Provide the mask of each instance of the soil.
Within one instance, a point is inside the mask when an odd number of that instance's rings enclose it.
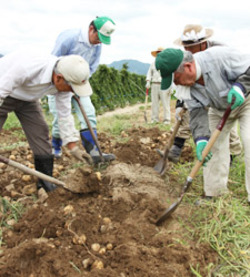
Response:
[[[179,223],[179,219],[185,220],[190,212],[185,205],[181,205],[160,227],[154,223],[159,216],[178,195],[182,186],[178,181],[178,176],[172,176],[166,171],[165,176],[161,177],[154,171],[153,167],[160,158],[156,151],[157,148],[163,149],[171,133],[162,131],[156,125],[151,128],[133,127],[120,135],[128,140],[123,143],[114,142],[113,138],[99,132],[99,142],[104,153],[115,153],[117,159],[109,164],[92,167],[81,164],[74,168],[72,159],[65,149],[62,159],[55,159],[54,170],[54,177],[67,183],[70,187],[81,187],[81,193],[75,193],[60,187],[54,191],[49,193],[47,199],[39,197],[36,190],[36,183],[37,177],[31,176],[0,162],[0,177],[2,202],[0,206],[0,216],[3,221],[7,211],[4,205],[4,200],[14,203],[21,203],[25,208],[25,212],[17,222],[9,221],[9,226],[2,228],[3,238],[0,254],[0,276],[9,277],[23,276],[28,277],[74,277],[83,276],[124,277],[129,276],[158,277],[175,276],[182,277],[195,276],[189,267],[198,268],[203,276],[207,276],[206,267],[211,263],[215,263],[217,259],[215,252],[207,244],[199,244],[191,238],[183,237],[183,228]],[[1,130],[0,143],[3,147],[0,154],[32,168],[33,164],[32,153],[24,138],[21,146],[19,138],[12,135],[14,130],[9,131]],[[194,158],[193,151],[190,146],[186,146],[182,154],[181,162],[189,161]],[[8,150],[7,146],[15,145],[16,142],[18,147]],[[168,170],[172,167],[172,163],[168,161]]]

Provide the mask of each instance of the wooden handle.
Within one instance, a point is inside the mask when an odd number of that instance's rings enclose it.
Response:
[[[192,170],[188,178],[189,178],[193,179],[196,175],[202,165],[204,161],[204,160],[209,153],[211,149],[221,132],[231,112],[231,106],[234,104],[232,103],[233,104],[229,105],[220,121],[217,126],[215,131],[214,131],[207,144],[202,153],[202,161],[200,161],[198,160]]]
[[[174,139],[179,129],[182,119],[182,117],[186,110],[187,109],[183,108],[182,109],[179,114],[180,118],[181,119],[177,121],[174,127],[173,133],[172,133],[167,145],[164,151],[163,157],[166,158],[166,156],[168,153],[168,151],[171,147],[173,145]]]
[[[93,131],[93,129],[84,110],[80,101],[79,97],[74,94],[73,97],[77,102],[87,125],[93,139],[96,145],[102,161],[104,161],[103,155],[99,144],[95,135]]]
[[[25,173],[32,175],[44,180],[58,185],[65,186],[65,183],[56,179],[53,177],[47,175],[35,170],[28,167],[19,163],[4,157],[0,155],[0,161],[4,163],[14,167],[20,170]]]

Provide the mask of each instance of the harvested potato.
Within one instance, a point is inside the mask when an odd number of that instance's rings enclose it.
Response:
[[[98,252],[100,249],[100,244],[98,243],[94,243],[91,245],[91,249],[96,252]]]

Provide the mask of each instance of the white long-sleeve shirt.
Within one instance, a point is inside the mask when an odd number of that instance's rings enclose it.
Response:
[[[59,58],[52,55],[43,55],[34,52],[18,51],[19,52],[14,52],[5,56],[0,59],[0,98],[5,98],[9,96],[21,100],[30,102],[39,100],[39,99],[48,94],[52,94],[56,95],[56,104],[58,112],[58,119],[64,124],[60,124],[62,139],[65,145],[66,143],[79,140],[79,135],[74,125],[74,121],[71,115],[71,102],[72,92],[58,92],[52,81],[52,76],[54,67]]]

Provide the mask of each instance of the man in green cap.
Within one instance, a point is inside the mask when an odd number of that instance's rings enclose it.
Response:
[[[215,197],[228,192],[227,186],[230,162],[229,141],[229,134],[236,120],[239,121],[242,139],[245,152],[245,163],[246,167],[245,178],[246,188],[248,195],[248,202],[250,203],[250,163],[250,147],[249,143],[250,137],[250,97],[248,97],[250,89],[250,55],[242,54],[230,47],[219,46],[210,48],[205,51],[200,52],[193,55],[191,52],[172,48],[166,49],[157,55],[156,62],[156,68],[161,71],[162,81],[162,89],[167,89],[173,81],[177,85],[187,86],[189,90],[190,98],[186,103],[190,112],[190,127],[196,146],[197,159],[202,160],[202,153],[210,137],[210,131],[213,132],[227,107],[235,97],[235,101],[232,107],[232,111],[220,135],[211,150],[213,154],[212,159],[203,170],[205,197],[210,198]],[[211,158],[210,154],[207,158],[207,161]]]
[[[209,28],[205,28],[201,25],[197,24],[187,24],[184,28],[183,32],[179,38],[173,42],[179,46],[183,46],[185,50],[193,53],[193,54],[198,52],[203,51],[211,47],[218,46],[223,46],[223,44],[217,41],[209,40],[213,34],[213,30]],[[184,146],[186,140],[190,138],[189,117],[189,113],[187,110],[183,115],[179,129],[174,140],[173,146],[169,149],[168,159],[171,161],[176,163],[179,162],[182,150]],[[234,128],[232,128],[230,135],[230,159],[232,163],[234,157],[241,154],[242,149],[241,142],[238,133],[238,124],[235,124]],[[185,87],[181,86],[177,86],[175,96],[177,97],[176,106],[175,116],[178,121],[180,111],[181,111],[184,105],[185,93]],[[163,152],[159,151],[160,155]]]
[[[52,52],[55,56],[63,56],[73,54],[81,55],[89,64],[90,68],[90,76],[94,73],[99,65],[102,47],[102,43],[107,45],[111,44],[111,36],[115,29],[115,23],[111,18],[104,16],[95,18],[86,29],[73,29],[67,30],[59,34]],[[82,143],[87,152],[91,155],[94,163],[98,163],[102,161],[97,147],[95,144],[90,131],[86,123],[75,99],[72,98],[72,105],[73,105],[81,125],[80,135],[82,140]],[[55,96],[49,96],[48,99],[50,111],[54,117],[52,129],[52,146],[55,157],[58,158],[62,155],[62,151],[61,147],[63,143],[60,136],[58,121],[58,117],[55,102]],[[95,109],[91,101],[90,96],[80,98],[81,103],[85,111],[96,136],[97,138],[97,131],[96,127],[97,123],[96,118]],[[115,156],[112,154],[107,154],[103,153],[104,160],[107,162],[114,160]],[[67,124],[68,119],[65,117],[65,122],[59,124]]]

